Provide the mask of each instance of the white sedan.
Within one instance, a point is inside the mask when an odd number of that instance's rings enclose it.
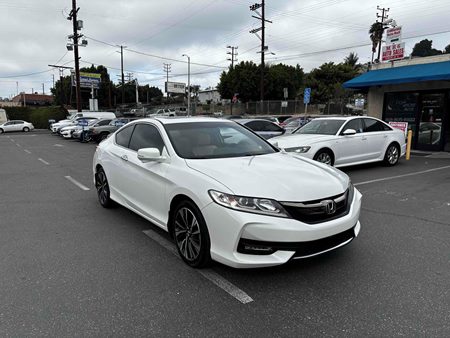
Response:
[[[11,120],[13,121],[9,121],[2,124],[0,124],[0,134],[5,132],[9,132],[18,131],[28,132],[34,129],[34,128],[33,124],[22,120]]]
[[[375,118],[367,117],[336,117],[332,118],[317,118],[288,135],[270,139],[269,142],[289,153],[294,153],[330,165],[341,167],[366,163],[381,161],[390,166],[397,164],[401,156],[405,155],[406,149],[405,136],[403,131],[393,128],[384,122]]]
[[[103,207],[108,207],[117,202],[165,230],[171,234],[182,259],[191,267],[202,267],[214,260],[233,267],[244,268],[273,266],[285,263],[292,259],[311,257],[346,245],[356,237],[360,230],[359,218],[361,205],[361,194],[354,188],[346,174],[327,165],[280,151],[246,128],[232,121],[209,118],[153,118],[134,121],[124,126],[98,146],[93,159],[93,173],[99,201]]]

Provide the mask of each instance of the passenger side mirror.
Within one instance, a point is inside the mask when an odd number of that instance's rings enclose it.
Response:
[[[160,151],[156,148],[142,148],[144,149],[139,149],[137,153],[137,156],[140,161],[144,163],[151,162],[165,162],[167,158],[167,157],[161,155]]]
[[[354,135],[356,134],[356,130],[352,129],[346,129],[342,134],[345,136],[349,136]]]

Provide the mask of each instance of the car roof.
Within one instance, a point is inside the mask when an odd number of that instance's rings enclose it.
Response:
[[[272,123],[274,122],[266,119],[257,118],[253,119],[239,119],[235,121],[239,123],[245,123],[243,124],[254,121],[259,121]]]
[[[145,118],[138,120],[140,121],[149,122],[154,121],[158,121],[162,124],[166,125],[171,124],[182,123],[205,122],[214,122],[233,123],[235,122],[224,119],[220,119],[212,117],[178,117],[176,116],[172,117],[160,116],[156,116],[154,117]]]
[[[373,117],[367,116],[335,116],[333,117],[318,117],[313,119],[316,120],[343,120],[345,121],[357,118],[370,118],[374,119]]]

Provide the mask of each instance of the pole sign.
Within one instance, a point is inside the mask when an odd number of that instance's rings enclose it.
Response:
[[[168,93],[181,94],[185,94],[186,92],[186,85],[185,83],[171,82],[166,82],[165,85],[167,94]]]
[[[304,93],[304,104],[309,104],[310,102],[311,92],[311,88],[305,88]]]
[[[88,126],[88,120],[84,119],[80,119],[79,121],[78,119],[78,126],[84,127]]]
[[[390,44],[397,43],[401,42],[402,30],[402,26],[398,26],[396,27],[390,28],[386,30],[386,44]]]
[[[82,88],[99,89],[101,81],[101,74],[92,73],[80,72],[80,87]],[[76,86],[76,78],[75,73],[76,72],[72,71],[71,78],[72,82],[72,86]]]
[[[383,46],[382,51],[382,61],[391,61],[401,59],[403,59],[405,54],[405,44],[404,42],[402,43],[396,43],[391,45],[387,45]]]
[[[284,95],[284,99],[287,99],[288,97],[288,88],[284,87],[286,88],[283,88]]]

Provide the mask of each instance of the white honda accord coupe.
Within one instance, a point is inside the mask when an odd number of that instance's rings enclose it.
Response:
[[[292,259],[311,257],[346,245],[356,237],[360,230],[359,216],[361,205],[361,195],[352,185],[347,175],[336,169],[315,161],[281,151],[260,137],[236,122],[211,118],[161,118],[138,119],[124,126],[99,145],[93,159],[94,180],[100,204],[104,207],[109,207],[115,203],[122,205],[167,231],[171,234],[182,259],[191,267],[204,267],[212,260],[237,268],[267,267],[285,263]]]
[[[330,165],[341,167],[366,163],[381,161],[390,166],[397,164],[401,156],[405,155],[406,149],[405,136],[403,131],[393,128],[381,120],[369,117],[355,117],[317,118],[290,134],[270,139],[269,142],[286,152],[293,153]]]

